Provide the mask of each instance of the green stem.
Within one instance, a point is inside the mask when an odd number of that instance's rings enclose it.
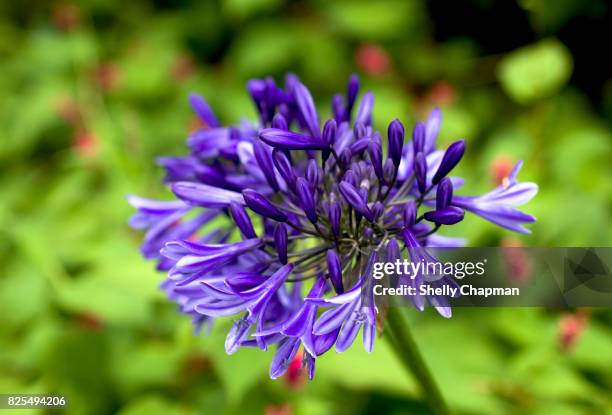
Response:
[[[419,383],[423,394],[429,405],[433,413],[437,415],[446,415],[450,414],[440,390],[434,380],[432,375],[425,362],[412,335],[405,318],[398,307],[392,305],[388,308],[387,323],[387,328],[390,332],[390,342],[392,347],[403,364],[413,375]]]

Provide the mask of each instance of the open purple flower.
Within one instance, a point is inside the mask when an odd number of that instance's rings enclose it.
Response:
[[[370,91],[360,96],[359,78],[351,76],[344,94],[334,95],[331,113],[326,117],[318,113],[311,94],[295,75],[286,76],[284,88],[270,78],[249,81],[247,88],[259,115],[258,122],[223,126],[202,96],[190,95],[190,103],[205,126],[187,137],[190,155],[157,159],[167,172],[164,181],[178,199],[162,202],[130,196],[129,201],[137,210],[129,225],[146,232],[141,251],[146,258],[158,261],[158,268],[169,272],[161,288],[183,313],[191,317],[197,330],[221,317],[232,317],[234,323],[226,338],[226,351],[231,354],[241,347],[276,348],[270,371],[272,379],[282,375],[301,347],[305,351],[303,364],[312,379],[317,358],[333,348],[340,352],[349,348],[361,331],[366,350],[372,351],[377,328],[378,307],[367,295],[373,261],[383,257],[392,262],[407,256],[413,261],[437,261],[426,252],[427,247],[455,247],[464,242],[438,233],[462,220],[465,213],[473,213],[500,226],[519,232],[529,231],[523,226],[536,220],[515,207],[529,201],[537,192],[536,184],[516,181],[520,162],[501,186],[481,196],[462,196],[455,193],[462,180],[450,175],[465,153],[465,140],[456,141],[445,150],[435,149],[442,118],[441,110],[435,108],[424,123],[417,123],[411,134],[397,118],[386,127],[387,150],[372,118],[374,96]],[[444,318],[452,316],[448,298],[416,296],[410,299],[418,311],[433,305]],[[406,282],[416,287],[427,282],[436,286],[455,283],[447,278],[426,281],[422,274]]]

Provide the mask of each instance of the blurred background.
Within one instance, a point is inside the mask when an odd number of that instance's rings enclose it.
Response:
[[[190,90],[202,93],[225,123],[256,118],[245,88],[246,79],[270,75],[280,82],[287,71],[295,71],[310,88],[323,114],[328,114],[332,93],[344,89],[348,75],[356,71],[376,96],[375,123],[381,130],[396,116],[410,126],[435,106],[443,108],[442,146],[464,136],[468,142],[467,158],[458,172],[468,180],[461,194],[476,194],[497,185],[519,158],[526,162],[520,178],[539,183],[541,192],[524,210],[539,217],[531,235],[514,235],[470,216],[454,231],[476,246],[610,246],[612,242],[612,72],[608,57],[611,37],[610,3],[603,0],[334,1],[306,0],[147,1],[143,0],[0,1],[0,393],[61,393],[69,398],[68,414],[381,414],[429,414],[412,377],[404,372],[383,338],[369,356],[358,346],[341,355],[330,352],[318,361],[315,381],[309,383],[292,367],[286,377],[272,382],[266,373],[273,354],[249,349],[227,357],[222,346],[227,324],[220,322],[208,336],[192,334],[191,325],[156,288],[163,277],[138,255],[141,235],[126,227],[131,211],[124,198],[127,193],[170,199],[171,195],[160,183],[164,172],[153,163],[156,156],[186,154],[185,137],[197,125],[186,99]],[[612,414],[612,310],[550,310],[524,309],[456,309],[450,321],[431,311],[407,311],[418,342],[453,410],[460,414]]]

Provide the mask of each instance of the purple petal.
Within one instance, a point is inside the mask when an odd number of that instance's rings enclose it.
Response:
[[[298,338],[287,337],[280,342],[276,353],[272,361],[269,374],[272,379],[275,379],[285,374],[292,360],[295,356],[299,348],[300,343]]]
[[[255,158],[268,183],[272,189],[276,192],[280,190],[278,182],[277,182],[271,153],[271,149],[265,144],[259,141],[255,141],[253,145],[254,153]]]
[[[232,218],[239,229],[244,238],[247,239],[256,238],[257,236],[252,223],[244,207],[240,204],[232,203],[230,206],[230,211]]]
[[[220,125],[214,113],[204,98],[197,94],[193,93],[189,97],[189,101],[194,111],[203,122],[210,128],[215,128],[220,126]]]
[[[356,316],[357,312],[353,312],[353,313],[349,318],[343,325],[341,329],[337,340],[335,349],[339,353],[346,351],[353,343],[358,333],[362,323],[357,320]]]
[[[288,259],[287,255],[288,243],[288,237],[286,228],[284,224],[278,223],[275,229],[274,234],[274,241],[280,262],[284,265],[287,264]]]
[[[364,324],[363,331],[363,341],[365,349],[369,354],[373,351],[374,341],[376,334],[376,326],[373,324]]]
[[[304,212],[308,218],[313,224],[317,224],[317,213],[316,213],[314,197],[311,191],[308,183],[305,179],[301,177],[297,179],[296,186],[296,192],[301,206]]]
[[[290,131],[282,130],[274,128],[267,128],[261,130],[259,134],[260,139],[273,147],[288,150],[321,150],[326,148],[326,146],[321,140]]]
[[[336,250],[332,249],[327,251],[327,261],[329,276],[333,286],[337,294],[342,294],[344,291],[342,279],[342,274],[341,263],[340,258]]]
[[[244,201],[249,208],[255,212],[263,216],[274,220],[278,222],[287,222],[287,216],[269,201],[266,197],[251,189],[246,189],[241,193],[244,197]]]
[[[453,187],[450,178],[446,177],[438,184],[436,191],[436,209],[438,210],[443,209],[447,207],[451,204],[453,195]]]
[[[348,304],[333,308],[322,313],[315,323],[313,329],[313,333],[316,335],[321,335],[332,332],[340,327],[346,320],[354,308],[354,303],[346,303]]]
[[[388,156],[392,161],[396,168],[398,167],[401,161],[403,147],[404,135],[404,127],[398,119],[394,119],[389,125],[388,130]]]
[[[313,137],[319,138],[321,134],[317,111],[310,93],[306,87],[301,83],[297,82],[293,90],[298,107],[309,130]]]
[[[427,188],[427,184],[426,180],[427,176],[427,164],[426,159],[423,153],[421,152],[416,154],[414,161],[414,172],[418,186],[419,191],[422,195],[426,192]]]
[[[332,202],[329,208],[329,220],[333,235],[338,237],[340,233],[341,208],[338,202]]]
[[[443,158],[438,169],[435,174],[432,180],[432,184],[436,184],[450,172],[459,162],[463,156],[465,149],[465,140],[460,140],[450,145],[444,154]]]
[[[323,130],[322,140],[325,145],[329,146],[333,145],[335,141],[337,128],[337,124],[335,120],[331,119],[325,123]]]
[[[417,122],[413,130],[412,142],[413,146],[413,150],[414,154],[421,153],[419,152],[424,152],[425,140],[425,127],[421,122]]]
[[[172,185],[172,191],[181,199],[190,204],[211,208],[228,207],[231,203],[244,204],[244,200],[241,194],[239,193],[223,189],[207,185],[189,182],[177,182]]]
[[[427,155],[435,149],[435,142],[439,132],[441,124],[442,118],[442,114],[440,108],[434,108],[431,112],[425,124],[425,140],[424,151]]]
[[[372,92],[367,92],[363,97],[360,105],[356,119],[355,123],[362,123],[367,126],[372,124],[372,113],[374,101],[374,96]]]
[[[291,188],[295,188],[296,176],[294,171],[289,160],[286,156],[281,149],[275,149],[272,154],[273,162],[280,175],[283,179]]]
[[[343,180],[339,185],[340,192],[344,198],[354,209],[365,217],[370,221],[374,220],[372,214],[367,205],[353,185]]]
[[[424,218],[429,221],[445,225],[451,225],[455,224],[459,222],[464,219],[464,214],[463,210],[454,206],[447,206],[445,208],[427,212],[424,214]]]

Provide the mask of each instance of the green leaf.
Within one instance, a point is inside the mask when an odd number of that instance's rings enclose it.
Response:
[[[139,397],[131,401],[118,412],[118,415],[180,415],[195,414],[197,411],[192,411],[167,400],[160,396],[153,394],[148,394]]]
[[[503,58],[498,68],[498,76],[505,91],[516,101],[520,103],[527,103],[537,99],[549,96],[557,92],[564,86],[571,76],[573,64],[571,54],[562,43],[555,39],[549,39],[514,51]]]
[[[71,312],[91,314],[102,319],[104,323],[135,325],[145,325],[151,316],[151,305],[144,296],[134,295],[133,291],[125,287],[119,286],[110,279],[102,277],[83,277],[69,283],[62,284],[58,294],[60,305]]]
[[[416,1],[384,1],[337,1],[324,3],[323,10],[329,20],[329,26],[347,35],[363,40],[398,38],[407,32],[413,31],[421,21],[420,18],[421,14],[420,3]]]

